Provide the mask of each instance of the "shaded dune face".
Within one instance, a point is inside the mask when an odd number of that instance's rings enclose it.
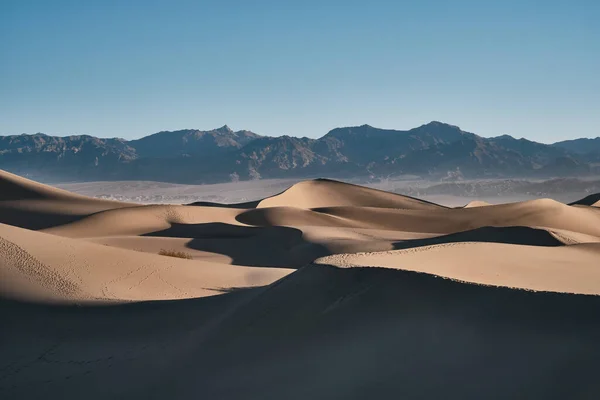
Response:
[[[467,231],[425,239],[409,240],[395,243],[395,249],[405,249],[443,244],[466,242],[485,242],[496,243],[517,244],[533,246],[559,246],[565,244],[549,232],[545,230],[526,227],[482,227]]]
[[[208,298],[94,308],[62,308],[0,303],[2,316],[15,329],[2,337],[13,345],[3,349],[3,359],[20,360],[2,370],[13,373],[2,390],[5,398],[38,398],[49,393],[64,398],[76,398],[84,391],[90,399],[125,396],[129,398],[184,398],[196,396],[227,399],[302,398],[390,398],[398,395],[431,399],[445,397],[476,399],[593,398],[599,389],[594,374],[600,351],[596,340],[600,332],[599,297],[530,292],[464,284],[413,272],[368,268],[341,269],[322,265],[305,267],[270,287],[241,290]]]
[[[0,201],[24,200],[45,199],[65,199],[82,197],[75,194],[35,182],[10,173],[5,171],[0,170]]]
[[[242,392],[257,396],[267,386],[281,397],[298,398],[314,395],[318,398],[340,398],[394,397],[399,393],[411,397],[438,398],[450,395],[462,398],[560,398],[572,390],[581,397],[598,391],[590,369],[600,353],[594,337],[599,331],[598,298],[526,292],[461,284],[412,272],[357,268],[342,270],[325,266],[311,266],[295,273],[239,309],[222,327],[213,345],[228,344],[221,363],[212,366],[207,392],[232,397]],[[296,376],[303,384],[301,388],[268,383],[275,373],[279,376]],[[248,374],[233,387],[227,385],[229,373],[244,371]],[[225,360],[230,353],[241,363],[234,367]],[[559,382],[548,379],[558,369],[562,371]],[[232,343],[233,338],[245,338]],[[563,350],[556,353],[554,346]]]
[[[303,239],[303,233],[300,229],[283,226],[251,226],[216,223],[206,223],[204,224],[173,224],[166,230],[150,233],[144,236],[186,238],[191,238],[185,245],[187,249],[222,254],[231,257],[231,264],[264,267],[275,267],[298,268],[320,256],[328,255],[327,248],[309,242]],[[303,249],[303,252],[295,252],[296,249]],[[262,247],[265,251],[259,251]]]
[[[0,222],[29,229],[42,229],[73,222],[99,211],[127,206],[127,204],[113,201],[108,201],[89,198],[28,180],[13,174],[0,170]]]
[[[569,204],[570,205],[575,205],[590,206],[599,207],[600,205],[600,193],[595,193],[597,194],[592,194],[582,199]]]
[[[3,238],[32,256],[67,283],[81,288],[77,295],[69,295],[63,300],[102,301],[134,300],[143,293],[139,300],[193,297],[207,292],[183,289],[172,282],[189,281],[193,263],[201,263],[216,276],[226,270],[220,265],[255,268],[275,268],[281,271],[271,277],[280,277],[321,257],[339,255],[338,259],[347,259],[351,254],[404,251],[380,258],[393,259],[393,269],[409,258],[405,251],[412,249],[425,252],[426,264],[438,263],[435,247],[460,245],[465,248],[459,252],[466,265],[472,260],[479,260],[478,252],[470,248],[475,244],[491,243],[490,268],[501,268],[494,244],[516,245],[511,253],[525,251],[529,260],[539,259],[544,247],[575,246],[583,255],[593,251],[580,245],[600,242],[600,214],[597,208],[583,205],[570,206],[547,199],[480,207],[450,208],[400,195],[324,179],[298,183],[281,193],[265,199],[231,206],[214,204],[208,206],[140,205],[91,199],[27,180],[4,172],[1,182],[5,201],[0,201],[1,223],[23,228],[34,224],[41,232],[4,227]],[[13,281],[35,282],[36,270],[9,254],[3,254]],[[111,282],[127,281],[127,276],[139,278],[149,287],[131,286],[132,294],[121,298],[110,290]],[[86,291],[82,276],[97,275],[96,268],[106,272],[98,286],[103,288]],[[161,251],[166,253],[181,254],[192,261],[172,260],[159,255]],[[369,264],[372,257],[362,256],[354,265]],[[233,287],[240,287],[237,273],[232,269]],[[555,291],[571,291],[553,283],[550,288]],[[587,266],[586,255],[574,259],[574,265],[580,260]],[[71,260],[86,261],[87,269]],[[123,258],[129,261],[126,269],[120,264]],[[188,267],[171,267],[176,261]],[[202,290],[218,287],[207,283]],[[536,248],[522,250],[522,245]],[[451,269],[445,276],[453,277]],[[13,201],[20,195],[24,200]],[[405,269],[417,268],[406,264]]]
[[[546,199],[499,205],[472,203],[462,208],[449,208],[413,198],[329,180],[304,181],[277,195],[243,204],[144,205],[107,201],[71,194],[0,171],[0,317],[4,328],[0,332],[0,399],[64,398],[191,398],[254,399],[471,398],[599,398],[600,388],[594,374],[600,358],[600,213],[593,195],[569,205]]]
[[[365,207],[359,208],[346,206],[321,208],[313,210],[329,215],[350,220],[355,224],[393,230],[414,230],[430,233],[442,233],[446,234],[488,226],[504,227],[513,226],[520,226],[541,227],[549,229],[564,229],[596,236],[600,236],[600,214],[595,207],[573,207],[548,199],[541,199],[516,203],[496,205],[484,207],[435,210],[427,210],[381,209]]]
[[[316,210],[276,206],[278,207],[263,208],[259,209],[249,210],[237,216],[237,221],[246,225],[261,226],[301,226],[346,227],[360,226],[350,219],[337,218],[336,216],[321,213]]]

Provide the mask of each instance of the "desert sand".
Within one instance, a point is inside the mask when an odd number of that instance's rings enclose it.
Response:
[[[600,196],[593,195],[569,205],[548,199],[493,205],[475,200],[462,207],[447,207],[414,198],[330,180],[298,182],[278,195],[240,204],[146,205],[96,199],[59,190],[0,170],[0,399],[212,398],[221,399],[361,399],[365,398],[584,399],[600,398],[600,384],[596,376],[600,352]],[[160,254],[180,252],[185,259]]]

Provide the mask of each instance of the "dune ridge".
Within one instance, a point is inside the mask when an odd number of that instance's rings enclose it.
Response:
[[[258,202],[256,208],[278,207],[278,206],[302,208],[307,209],[334,206],[345,206],[391,208],[418,209],[426,210],[446,207],[411,197],[360,186],[328,179],[317,179],[298,183],[277,195],[266,198]]]
[[[233,266],[252,268],[269,268],[280,272],[269,276],[280,277],[321,257],[335,265],[351,259],[353,265],[369,266],[378,252],[384,252],[392,269],[410,259],[404,250],[413,249],[424,254],[425,261],[418,261],[419,265],[452,264],[452,260],[441,262],[433,249],[440,246],[455,246],[472,242],[487,243],[492,255],[497,251],[493,244],[509,245],[511,253],[518,254],[522,246],[531,246],[531,262],[508,257],[511,265],[540,264],[548,252],[544,247],[560,247],[600,242],[600,214],[595,207],[581,205],[586,199],[571,206],[545,199],[506,204],[449,208],[409,197],[325,179],[301,182],[275,196],[243,205],[140,205],[99,200],[76,195],[3,172],[0,186],[6,190],[0,208],[11,209],[12,215],[37,220],[39,233],[9,219],[0,228],[3,238],[39,260],[46,267],[29,269],[19,267],[24,263],[4,251],[4,271],[16,280],[35,281],[26,277],[46,270],[75,286],[73,278],[86,268],[91,281],[105,279],[93,274],[100,270],[111,271],[116,277],[128,272],[120,266],[101,268],[106,260],[128,259],[131,266],[145,270],[141,265],[161,266],[188,276],[187,262],[167,259],[157,254],[162,250],[182,253],[196,263],[223,273]],[[89,301],[93,300],[124,301],[204,296],[206,292],[183,291],[186,295],[177,294],[175,289],[132,293],[100,291],[91,284],[77,295],[56,294],[55,300]],[[539,285],[544,279],[540,270],[540,280],[533,288],[528,282],[509,286],[540,290],[569,291],[571,286],[552,285],[547,288]],[[53,258],[55,254],[69,254],[70,258],[82,261],[67,274],[63,269],[74,262]],[[489,271],[503,271],[502,256],[485,261]],[[478,251],[464,248],[454,256],[467,261]],[[558,249],[552,259],[559,259],[566,249]],[[442,275],[451,277],[455,270],[447,267]],[[67,221],[57,218],[68,213],[75,219]],[[91,268],[80,266],[89,264],[92,259],[98,266]],[[580,265],[588,265],[587,257],[582,255]],[[26,288],[22,293],[34,293],[34,289]],[[472,283],[481,283],[481,278],[473,278]],[[238,280],[232,279],[232,286],[239,286]],[[386,266],[387,262],[377,262],[378,266]],[[484,262],[474,256],[474,263]],[[430,273],[440,274],[434,267]],[[565,268],[565,276],[573,273]],[[47,289],[41,284],[40,293]],[[269,282],[258,279],[261,284]]]
[[[600,193],[595,193],[597,194],[592,194],[584,198],[574,202],[568,204],[571,205],[578,205],[587,206],[600,207]]]
[[[492,204],[484,201],[477,200],[470,201],[470,202],[464,206],[464,208],[481,207],[488,206]]]
[[[0,222],[29,229],[41,229],[68,223],[101,211],[131,206],[127,203],[91,198],[35,182],[4,171],[0,169]]]
[[[600,213],[593,196],[568,205],[547,199],[494,205],[471,202],[464,207],[450,208],[408,197],[325,179],[297,183],[276,196],[241,204],[145,205],[100,200],[72,194],[0,171],[0,319],[8,328],[0,331],[0,398],[140,398],[363,398],[368,397],[475,398],[594,398],[600,391],[592,372],[600,357],[600,262]],[[158,254],[184,254],[185,259]]]

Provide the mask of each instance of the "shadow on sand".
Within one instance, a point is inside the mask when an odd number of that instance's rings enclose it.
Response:
[[[279,226],[254,227],[234,225],[222,223],[185,224],[173,223],[171,227],[164,230],[150,233],[143,235],[148,236],[188,238],[192,239],[185,246],[190,249],[220,254],[230,257],[233,265],[290,268],[297,268],[319,257],[330,254],[326,248],[320,245],[306,241],[301,230],[295,228]]]

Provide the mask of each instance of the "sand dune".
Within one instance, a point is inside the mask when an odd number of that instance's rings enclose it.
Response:
[[[269,287],[234,292],[207,298],[95,308],[54,308],[6,303],[0,304],[3,322],[14,328],[3,332],[0,386],[4,398],[80,398],[83,393],[89,399],[120,398],[149,399],[194,397],[228,399],[337,399],[392,398],[531,399],[594,398],[598,391],[595,368],[600,352],[598,344],[600,297],[533,292],[463,284],[425,274],[380,268],[338,268],[322,265],[305,267]]]
[[[0,322],[9,329],[0,329],[0,397],[4,399],[71,398],[219,398],[224,399],[303,398],[597,398],[600,390],[594,375],[600,352],[600,213],[593,196],[569,205],[546,199],[497,205],[472,202],[461,208],[448,208],[412,198],[329,180],[304,181],[277,195],[257,201],[237,204],[145,205],[104,201],[76,195],[0,172]],[[187,259],[158,255],[161,250],[182,253]]]
[[[549,231],[535,228],[514,226],[508,227],[491,227],[487,226],[481,228],[423,239],[409,240],[397,243],[395,248],[402,249],[417,248],[442,244],[474,242],[479,242],[502,243],[510,244],[552,247],[570,243],[560,240],[560,236],[554,235]]]
[[[600,207],[600,193],[595,193],[597,194],[592,194],[584,198],[569,204],[570,205],[576,205],[589,206]]]
[[[0,170],[0,222],[30,229],[42,229],[75,221],[85,216],[101,211],[130,206],[126,203],[95,199],[75,194],[35,182],[4,171]]]
[[[159,249],[153,254],[120,249],[68,238],[23,229],[2,224],[0,228],[1,242],[0,262],[3,276],[0,296],[32,301],[73,302],[79,303],[92,302],[172,299],[198,297],[215,294],[235,288],[268,284],[292,271],[286,269],[241,267],[188,260],[158,255]]]
[[[491,205],[492,204],[484,201],[476,200],[474,200],[465,205],[464,208],[482,207]]]
[[[594,207],[571,207],[547,198],[516,203],[493,205],[484,207],[430,210],[381,209],[365,207],[331,207],[314,210],[325,214],[351,220],[355,225],[384,229],[390,229],[445,234],[488,226],[506,227],[511,226],[522,226],[539,227],[549,229],[563,229],[587,234],[600,237],[600,212]]]
[[[81,199],[86,197],[63,190],[39,183],[2,170],[0,170],[0,201],[20,200],[41,199],[73,199],[77,198]]]
[[[234,209],[211,207],[210,208],[172,205],[140,205],[138,206],[131,206],[99,212],[71,223],[44,229],[45,232],[57,235],[77,238],[122,235],[142,235],[166,229],[176,224],[189,227],[196,224],[220,222],[233,224],[237,223],[235,218],[240,212]]]
[[[546,247],[542,248],[534,246],[484,242],[450,242],[441,244],[383,252],[334,255],[317,260],[316,263],[343,267],[363,266],[393,268],[423,272],[461,281],[489,285],[541,291],[589,294],[600,295],[600,243],[583,244],[561,247]],[[575,259],[577,267],[571,267]],[[490,254],[503,256],[490,257]]]
[[[418,199],[355,185],[324,179],[307,181],[296,184],[280,194],[264,199],[258,203],[257,208],[274,207],[295,207],[308,209],[335,206],[346,206],[411,209],[418,210],[425,210],[441,208],[445,207]]]

